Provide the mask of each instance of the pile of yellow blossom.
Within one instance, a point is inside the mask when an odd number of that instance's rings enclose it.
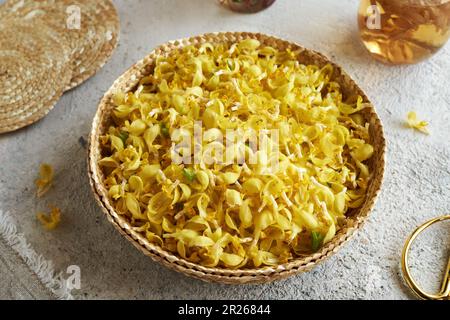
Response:
[[[99,163],[105,175],[104,182],[115,210],[128,219],[134,230],[145,235],[148,240],[185,259],[209,267],[240,268],[282,264],[298,256],[314,252],[333,238],[350,208],[358,208],[363,204],[370,177],[367,161],[373,154],[368,125],[360,111],[368,106],[360,96],[344,99],[339,84],[331,80],[334,71],[332,66],[305,65],[298,62],[297,52],[277,50],[252,39],[233,44],[204,44],[198,47],[189,46],[158,58],[151,74],[143,78],[133,92],[117,92],[114,98],[113,124],[101,138],[104,156]],[[266,138],[267,148],[255,148],[254,132],[278,132],[277,140]],[[228,130],[237,130],[238,141],[230,145],[225,137]],[[183,145],[185,139],[195,141],[196,124],[201,123],[201,141]],[[227,154],[227,161],[218,156]],[[173,161],[187,158],[193,161]]]

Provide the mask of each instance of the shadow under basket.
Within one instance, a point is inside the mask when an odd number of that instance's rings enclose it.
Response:
[[[338,66],[319,53],[313,51],[291,42],[259,33],[228,32],[226,33],[212,33],[175,41],[171,41],[157,48],[142,60],[138,62],[117,79],[101,100],[93,122],[89,144],[88,169],[91,186],[96,199],[108,219],[123,236],[127,239],[140,251],[147,256],[171,269],[204,281],[231,284],[258,283],[265,283],[280,279],[309,270],[336,252],[364,223],[374,205],[381,188],[385,165],[385,153],[386,145],[381,122],[377,115],[373,106],[365,94],[350,77]],[[270,267],[240,269],[212,268],[190,262],[148,241],[142,234],[135,232],[127,219],[116,212],[108,196],[108,191],[103,184],[104,176],[98,162],[102,156],[102,150],[99,137],[106,132],[111,122],[111,116],[114,106],[112,102],[113,93],[118,91],[127,92],[134,90],[141,78],[151,73],[157,57],[166,55],[172,51],[188,45],[199,46],[204,43],[234,43],[249,38],[258,39],[262,45],[268,45],[282,51],[287,49],[300,50],[299,63],[316,65],[320,67],[330,63],[334,68],[333,80],[339,83],[344,96],[360,95],[369,106],[360,112],[370,125],[371,143],[374,147],[374,153],[368,164],[372,173],[372,177],[364,204],[360,208],[350,211],[345,223],[332,240],[326,244],[316,253],[306,256],[297,257],[286,263]]]

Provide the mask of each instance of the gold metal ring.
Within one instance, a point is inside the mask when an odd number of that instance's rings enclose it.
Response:
[[[418,235],[426,229],[435,223],[450,219],[450,215],[446,215],[429,221],[425,223],[416,229],[407,240],[403,249],[402,256],[402,268],[403,276],[407,284],[418,297],[425,300],[450,300],[450,257],[446,267],[446,271],[442,285],[441,290],[438,294],[430,294],[426,292],[420,288],[412,277],[410,271],[408,263],[408,256],[410,249],[411,245]]]

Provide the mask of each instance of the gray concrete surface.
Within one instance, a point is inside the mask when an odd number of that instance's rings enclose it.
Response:
[[[263,299],[413,299],[401,280],[399,265],[401,248],[406,237],[417,225],[432,217],[450,213],[450,85],[450,45],[424,64],[407,67],[388,67],[372,60],[359,42],[356,24],[357,0],[279,0],[270,10],[254,15],[234,14],[222,8],[213,0],[189,0],[146,1],[116,0],[122,24],[121,42],[111,61],[94,77],[63,97],[53,111],[39,123],[17,132],[0,136],[0,210],[7,210],[13,215],[19,227],[35,250],[54,262],[57,270],[64,271],[70,264],[81,267],[81,289],[73,292],[76,298],[148,299],[213,298],[221,299],[252,298]],[[258,31],[284,37],[325,53],[345,68],[371,97],[384,124],[389,145],[386,178],[382,193],[368,223],[339,253],[312,271],[274,284],[230,286],[203,283],[168,270],[145,257],[120,236],[106,220],[91,195],[86,172],[86,152],[79,140],[87,138],[98,101],[114,80],[130,66],[157,45],[171,39],[194,35],[212,31]],[[426,288],[436,288],[442,276],[438,271],[442,269],[450,238],[448,224],[423,237],[414,250],[414,272]],[[26,272],[19,260],[6,253],[2,246],[0,269],[0,298],[47,298],[48,294],[27,289],[37,285],[36,278]],[[55,186],[42,201],[35,200],[33,184],[40,162],[52,163],[56,170]],[[54,232],[44,232],[35,218],[36,211],[47,208],[49,204],[57,204],[63,210],[62,223]],[[421,117],[430,121],[431,136],[426,136],[405,128],[404,120],[409,110],[416,110]]]

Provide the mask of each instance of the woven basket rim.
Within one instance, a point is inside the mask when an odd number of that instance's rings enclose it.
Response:
[[[108,219],[121,234],[143,253],[148,256],[171,269],[202,280],[232,284],[237,283],[259,283],[268,282],[308,270],[333,254],[361,227],[371,211],[380,192],[384,176],[386,145],[381,121],[376,113],[375,109],[365,93],[342,68],[320,53],[284,39],[259,33],[239,32],[216,32],[170,41],[158,47],[141,60],[136,63],[117,79],[104,95],[100,102],[92,124],[92,128],[89,140],[88,157],[88,171],[90,184],[95,198]],[[189,44],[196,45],[207,42],[233,42],[248,38],[257,39],[264,43],[273,43],[279,47],[300,49],[310,59],[316,59],[322,64],[329,63],[335,68],[335,72],[346,82],[346,86],[351,87],[353,93],[357,92],[370,106],[367,110],[366,120],[371,121],[371,126],[376,133],[376,138],[380,141],[375,145],[377,160],[373,170],[374,176],[371,180],[366,199],[362,207],[358,209],[353,218],[348,221],[348,225],[341,229],[332,241],[323,246],[319,252],[303,257],[296,257],[288,262],[274,267],[231,269],[206,267],[186,260],[151,243],[141,234],[133,230],[128,221],[116,212],[110,202],[107,192],[102,183],[101,172],[98,163],[101,147],[98,139],[106,113],[112,109],[111,100],[111,95],[124,85],[129,90],[133,89],[146,69],[151,66],[157,56],[166,54],[173,50]]]

